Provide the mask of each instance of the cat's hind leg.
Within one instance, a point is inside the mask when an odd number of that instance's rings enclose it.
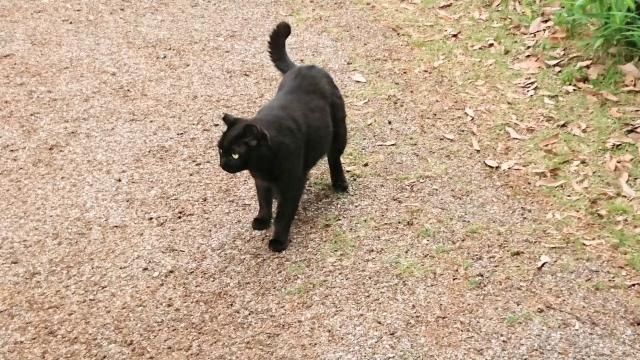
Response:
[[[341,157],[346,147],[347,141],[346,112],[344,102],[341,96],[332,101],[331,115],[331,119],[333,127],[332,142],[327,157],[329,166],[332,185],[333,189],[338,192],[346,192],[348,189],[348,184],[344,174]]]

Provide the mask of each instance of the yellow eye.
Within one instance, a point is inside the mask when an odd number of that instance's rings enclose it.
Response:
[[[239,157],[239,155],[237,154],[233,154],[230,156],[234,159],[238,159]]]

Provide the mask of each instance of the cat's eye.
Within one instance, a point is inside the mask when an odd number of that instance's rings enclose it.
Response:
[[[239,157],[239,155],[237,154],[233,154],[230,156],[234,159],[238,159]]]

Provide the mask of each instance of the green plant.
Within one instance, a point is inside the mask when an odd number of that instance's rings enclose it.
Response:
[[[289,288],[282,290],[281,294],[284,296],[297,295],[305,293],[306,289],[306,287],[304,283],[293,288]]]
[[[593,283],[592,288],[597,291],[602,291],[608,289],[608,285],[604,283],[598,281],[598,282]]]
[[[348,236],[346,232],[340,229],[334,231],[332,240],[328,246],[328,250],[331,252],[349,252],[355,249],[355,245],[352,239]]]
[[[443,245],[437,245],[435,248],[435,250],[436,252],[441,254],[443,253],[447,253],[451,251],[452,251],[452,249]]]
[[[630,258],[628,261],[629,265],[636,271],[639,271],[640,273],[640,253],[634,253]]]
[[[629,49],[633,52],[640,53],[640,17],[638,13],[640,6],[637,0],[562,0],[563,8],[557,15],[557,23],[567,29],[574,34],[583,29],[591,30],[592,36],[583,42],[591,46],[596,49],[604,45],[613,46],[618,46]]]
[[[514,325],[519,322],[519,317],[516,315],[508,315],[505,320],[505,323],[508,325]]]
[[[480,285],[481,284],[481,280],[476,278],[470,278],[467,283],[470,288],[476,287]]]
[[[418,236],[421,237],[434,237],[436,234],[436,232],[427,228],[425,228],[418,232]]]
[[[481,233],[482,229],[482,226],[472,226],[467,229],[467,233],[472,234],[477,234]]]
[[[300,262],[290,266],[287,268],[287,272],[290,274],[295,274],[301,271],[305,266],[305,262]]]
[[[392,261],[396,266],[393,272],[397,275],[412,276],[422,277],[427,273],[428,269],[424,267],[421,263],[416,260],[407,258],[403,255],[399,255]]]

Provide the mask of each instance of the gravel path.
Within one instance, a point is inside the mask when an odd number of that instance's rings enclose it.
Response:
[[[68,1],[0,1],[0,359],[135,359],[386,359],[390,358],[477,359],[639,359],[637,290],[614,287],[596,292],[590,284],[613,279],[617,269],[605,266],[599,253],[578,258],[571,248],[545,249],[551,235],[544,233],[546,208],[519,197],[464,144],[442,139],[440,127],[450,125],[450,113],[465,110],[445,78],[414,73],[411,66],[412,51],[392,29],[369,19],[366,9],[344,1],[123,1],[98,2]],[[294,28],[287,48],[294,61],[319,64],[331,71],[348,104],[350,142],[345,165],[350,170],[351,192],[346,196],[332,195],[325,161],[314,171],[293,229],[291,247],[281,255],[267,249],[270,232],[253,232],[249,225],[258,208],[249,174],[229,175],[219,169],[215,144],[221,132],[221,112],[249,117],[274,94],[281,75],[270,65],[265,44],[272,27],[285,18]],[[542,254],[550,255],[552,262],[537,271],[536,264]],[[351,79],[357,71],[369,80],[358,84]]]

